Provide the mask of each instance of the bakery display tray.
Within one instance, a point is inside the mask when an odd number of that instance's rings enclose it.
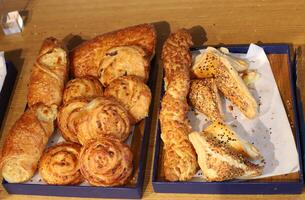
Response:
[[[131,135],[133,135],[131,145],[131,149],[135,157],[138,157],[134,161],[134,169],[139,171],[134,177],[134,183],[123,186],[109,187],[83,186],[64,186],[54,185],[40,184],[18,183],[8,183],[7,181],[3,180],[2,184],[9,194],[15,194],[33,195],[54,196],[79,197],[102,198],[119,198],[136,199],[141,198],[142,194],[143,185],[146,161],[146,156],[147,152],[149,135],[150,131],[152,115],[154,106],[152,101],[149,112],[149,116],[142,121],[136,124]],[[156,80],[157,73],[157,69],[155,65],[155,59],[153,59],[151,63],[150,75],[147,84],[150,88],[152,93],[152,99],[154,99],[155,91],[155,85],[154,80]]]
[[[301,193],[304,185],[302,158],[303,156],[301,149],[304,149],[305,141],[304,136],[304,122],[300,110],[302,109],[300,101],[296,93],[296,74],[295,63],[290,61],[291,55],[289,45],[285,44],[274,44],[270,45],[260,45],[264,50],[268,57],[271,55],[276,65],[272,67],[286,110],[288,106],[285,99],[291,99],[291,111],[292,115],[290,118],[294,125],[294,134],[299,157],[300,171],[295,174],[277,177],[273,177],[256,180],[240,181],[236,180],[232,181],[216,182],[196,182],[192,181],[180,182],[171,182],[165,181],[161,174],[162,174],[161,164],[163,143],[160,137],[160,125],[158,120],[156,131],[156,138],[153,171],[152,184],[155,192],[162,193],[183,193],[206,194],[296,194]],[[231,46],[225,46],[233,53],[246,53],[250,45],[233,45]],[[285,84],[286,88],[282,88],[278,83]],[[284,55],[287,59],[276,58]],[[283,68],[287,68],[284,70],[274,70],[274,67],[278,69]],[[195,51],[203,48],[203,47],[191,49]],[[163,96],[164,92],[162,83],[162,91],[161,97]],[[286,70],[287,74],[279,74]],[[280,77],[285,80],[278,80],[277,77]]]

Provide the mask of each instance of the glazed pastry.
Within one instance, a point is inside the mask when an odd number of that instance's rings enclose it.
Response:
[[[111,82],[110,85],[106,89],[104,95],[113,97],[119,101],[125,108],[129,112],[133,119],[134,123],[136,123],[148,116],[149,109],[151,101],[151,92],[148,86],[141,81],[142,80],[135,76],[123,76]]]
[[[247,158],[254,160],[258,159],[262,157],[258,150],[255,146],[239,137],[230,127],[225,125],[225,124],[218,122],[213,122],[212,124],[207,127],[204,131],[205,134],[211,136],[209,137],[214,137],[225,144],[232,148],[239,154],[241,154]]]
[[[169,181],[184,181],[189,180],[196,174],[198,167],[196,154],[188,138],[188,134],[192,131],[186,115],[188,111],[187,97],[190,81],[189,73],[192,60],[189,48],[192,44],[191,37],[187,31],[182,29],[175,33],[171,34],[164,44],[162,52],[162,58],[165,75],[164,79],[166,92],[162,99],[161,110],[159,116],[161,127],[161,138],[164,144],[163,149],[163,154],[164,156],[163,163],[165,179]]]
[[[71,69],[74,77],[81,77],[89,75],[93,76],[98,77],[98,72],[100,68],[100,64],[106,52],[110,49],[114,47],[123,46],[138,46],[145,51],[146,56],[149,62],[153,56],[155,51],[156,39],[156,35],[155,30],[153,25],[147,24],[143,24],[134,26],[122,29],[112,32],[101,35],[94,38],[80,45],[73,50],[70,57],[71,63]]]
[[[207,78],[205,79],[201,79],[193,80],[191,83],[189,94],[189,100],[192,106],[195,110],[200,112],[206,115],[210,120],[214,121],[218,121],[222,122],[223,120],[220,98],[216,84],[213,78]]]
[[[216,138],[204,133],[193,132],[188,136],[193,145],[195,149],[198,156],[198,161],[199,165],[203,172],[204,179],[207,181],[223,181],[238,178],[248,178],[258,176],[262,174],[262,167],[258,165],[254,164],[250,162],[244,157],[240,154],[236,153],[234,149],[230,148],[225,144],[221,141]]]
[[[58,185],[75,185],[81,183],[84,179],[80,171],[79,158],[81,147],[79,144],[73,143],[69,143],[63,142],[65,143],[60,143],[47,149],[42,156],[39,163],[39,173],[42,178],[47,184]]]
[[[85,77],[73,79],[69,81],[66,85],[63,95],[63,100],[64,104],[73,99],[81,97],[87,98],[91,98],[101,96],[103,95],[103,89],[100,83],[96,78],[88,76],[89,77]]]
[[[114,99],[113,98],[99,97],[93,100],[86,105],[79,113],[74,113],[77,115],[72,123],[74,123],[77,136],[78,139],[81,144],[85,144],[89,140],[98,138],[102,136],[107,137],[113,137],[121,141],[125,141],[129,136],[131,131],[130,118],[128,113],[125,108]]]
[[[98,72],[98,76],[101,83],[106,87],[114,80],[122,76],[127,75],[134,75],[140,78],[144,83],[148,79],[149,73],[149,61],[147,58],[144,50],[137,46],[120,46],[118,47],[114,47],[106,51],[101,61],[100,67]]]
[[[2,157],[0,166],[2,170],[2,175],[5,180],[10,183],[19,183],[27,181],[34,175],[38,165],[38,162],[49,139],[54,130],[54,125],[53,123],[56,117],[57,110],[55,105],[48,107],[40,104],[36,104],[36,105],[29,109],[27,109],[15,123],[8,133],[3,146],[2,153]]]
[[[75,126],[75,120],[78,116],[79,110],[85,106],[89,101],[89,99],[83,98],[78,98],[76,99],[70,100],[70,101],[62,106],[59,110],[57,117],[57,121],[58,127],[63,138],[67,141],[78,143],[79,143],[76,133]]]
[[[63,91],[64,89],[64,85],[67,79],[68,73],[68,67],[67,54],[65,50],[61,47],[61,43],[55,38],[48,38],[44,40],[37,59],[32,69],[29,85],[28,92],[28,106],[32,107],[32,106],[36,104],[41,103],[48,106],[55,105],[59,106],[62,102]]]
[[[133,167],[132,161],[133,157],[132,153],[127,145],[116,139],[110,138],[100,138],[97,140],[92,140],[83,146],[80,156],[80,166],[81,172],[85,178],[91,185],[98,186],[103,186],[107,187],[112,186],[117,186],[126,184],[129,180],[132,173]]]

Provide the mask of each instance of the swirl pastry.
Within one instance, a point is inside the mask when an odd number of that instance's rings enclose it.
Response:
[[[82,144],[84,144],[91,139],[97,138],[102,136],[113,137],[118,139],[121,141],[125,141],[128,137],[131,131],[130,118],[128,113],[124,107],[118,103],[115,99],[102,97],[98,97],[85,106],[74,120],[78,140]]]
[[[81,183],[84,179],[80,171],[79,162],[79,158],[81,147],[79,144],[73,143],[61,143],[47,149],[42,156],[40,160],[39,167],[39,173],[42,178],[46,183],[56,185],[75,185]]]
[[[87,181],[91,184],[97,186],[114,186],[123,185],[127,183],[132,173],[133,168],[132,161],[133,157],[132,153],[127,145],[116,139],[112,138],[100,138],[97,140],[92,140],[83,146],[80,156],[80,166],[81,172]]]
[[[82,98],[77,98],[79,99],[74,99],[63,105],[60,109],[57,116],[57,123],[60,130],[60,132],[64,139],[71,142],[79,143],[76,133],[75,128],[75,120],[77,117],[80,109],[84,107],[89,101],[88,99]]]
[[[37,168],[39,160],[47,143],[49,138],[53,132],[54,128],[53,123],[56,117],[57,111],[56,106],[48,107],[40,104],[36,104],[36,105],[29,109],[27,109],[15,123],[8,133],[3,145],[1,162],[0,166],[2,170],[2,175],[7,182],[14,183],[18,183],[28,181],[34,174]]]
[[[145,51],[148,60],[151,60],[155,52],[156,36],[155,30],[153,25],[149,24],[143,24],[134,26],[122,29],[112,32],[101,35],[81,44],[72,51],[70,55],[71,65],[71,69],[74,77],[81,77],[89,75],[93,76],[98,77],[98,73],[100,66],[101,61],[108,50],[114,47],[123,46],[138,46]]]
[[[105,90],[104,96],[111,96],[118,100],[126,109],[132,117],[134,122],[136,123],[145,118],[148,114],[151,101],[151,92],[148,86],[141,81],[142,80],[135,76],[123,76],[111,82],[109,86]]]
[[[89,77],[85,77],[73,79],[69,81],[66,85],[63,95],[63,102],[66,103],[71,100],[80,97],[91,98],[103,95],[103,89],[100,83],[96,78],[88,76]]]
[[[48,38],[44,40],[44,41],[40,50],[39,55],[32,69],[29,85],[28,92],[28,104],[30,107],[36,104],[41,103],[49,106],[53,104],[59,106],[62,102],[62,97],[65,83],[67,79],[68,71],[68,66],[67,55],[66,51],[62,48],[60,43],[57,39],[53,38]]]
[[[103,58],[102,58],[99,70],[99,80],[106,88],[111,82],[119,77],[126,75],[134,75],[140,77],[144,82],[148,79],[149,71],[149,61],[146,57],[144,50],[137,46],[122,46],[118,47],[114,47],[106,51]]]

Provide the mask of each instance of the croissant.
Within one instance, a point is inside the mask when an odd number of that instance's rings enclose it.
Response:
[[[136,123],[148,116],[149,109],[151,101],[151,92],[148,86],[141,81],[138,77],[134,76],[123,76],[111,82],[109,86],[105,90],[104,96],[108,96],[113,97],[119,101],[125,108],[130,114],[133,119],[134,123]]]
[[[42,156],[39,163],[39,173],[42,178],[46,183],[54,185],[75,185],[81,183],[84,179],[80,171],[79,160],[79,156],[81,148],[80,144],[72,143],[60,143],[47,149]]]
[[[61,104],[64,87],[68,74],[68,67],[67,54],[65,50],[61,47],[61,43],[55,38],[48,38],[44,40],[44,41],[40,50],[39,55],[32,69],[29,85],[28,92],[28,104],[30,107],[36,104],[41,103],[49,106],[54,104],[58,106]]]
[[[70,57],[71,63],[71,69],[74,77],[81,77],[89,75],[93,76],[98,77],[98,72],[100,68],[100,63],[104,56],[106,51],[114,47],[123,46],[138,46],[144,50],[149,61],[153,56],[155,51],[156,39],[156,33],[153,25],[147,24],[142,24],[140,25],[134,26],[122,29],[112,32],[101,35],[94,38],[80,45],[73,50]]]
[[[102,84],[106,87],[114,80],[121,76],[128,75],[134,75],[139,77],[144,83],[148,79],[149,73],[149,59],[147,59],[146,55],[144,50],[137,46],[121,46],[115,47],[110,49],[106,51],[104,57],[102,58],[98,73],[99,79]]]
[[[2,175],[5,180],[11,183],[18,183],[28,181],[34,174],[37,168],[39,160],[47,143],[49,138],[54,130],[54,125],[53,123],[56,117],[57,110],[55,105],[48,107],[41,104],[37,104],[31,108],[27,109],[15,123],[10,130],[4,142],[2,153],[2,157],[1,161],[0,166],[2,170]]]
[[[73,99],[81,97],[87,98],[91,98],[103,95],[103,89],[100,83],[96,78],[88,76],[89,77],[85,77],[73,79],[69,81],[66,85],[63,95],[63,100],[64,104]]]
[[[132,161],[133,157],[132,153],[127,145],[116,139],[112,138],[103,138],[103,137],[96,140],[91,140],[86,144],[82,148],[80,156],[80,166],[81,172],[87,181],[91,184],[97,186],[107,186],[105,187],[123,185],[127,183],[132,173],[133,168]]]
[[[84,144],[91,139],[100,138],[98,137],[104,136],[117,138],[121,141],[125,141],[128,137],[131,131],[130,118],[129,114],[123,106],[118,103],[115,99],[111,98],[102,97],[98,97],[90,102],[77,113],[75,113],[76,116],[72,122],[75,126],[75,130],[77,135],[78,141],[82,144]]]
[[[69,101],[60,108],[58,112],[57,119],[58,128],[59,128],[61,134],[66,141],[75,142],[75,143],[79,143],[76,133],[75,126],[77,124],[73,123],[75,122],[76,117],[78,117],[79,110],[85,106],[89,101],[89,99],[85,98],[76,98],[78,99],[73,99]]]

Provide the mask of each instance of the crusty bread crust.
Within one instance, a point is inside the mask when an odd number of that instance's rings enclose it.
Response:
[[[98,71],[101,60],[107,50],[113,47],[119,46],[134,45],[140,46],[146,52],[148,61],[152,58],[155,52],[156,38],[156,33],[153,25],[149,24],[143,24],[135,26],[129,27],[111,32],[103,34],[85,42],[80,45],[73,50],[70,55],[71,65],[71,70],[74,77],[80,77],[88,75],[94,76],[98,76]]]

